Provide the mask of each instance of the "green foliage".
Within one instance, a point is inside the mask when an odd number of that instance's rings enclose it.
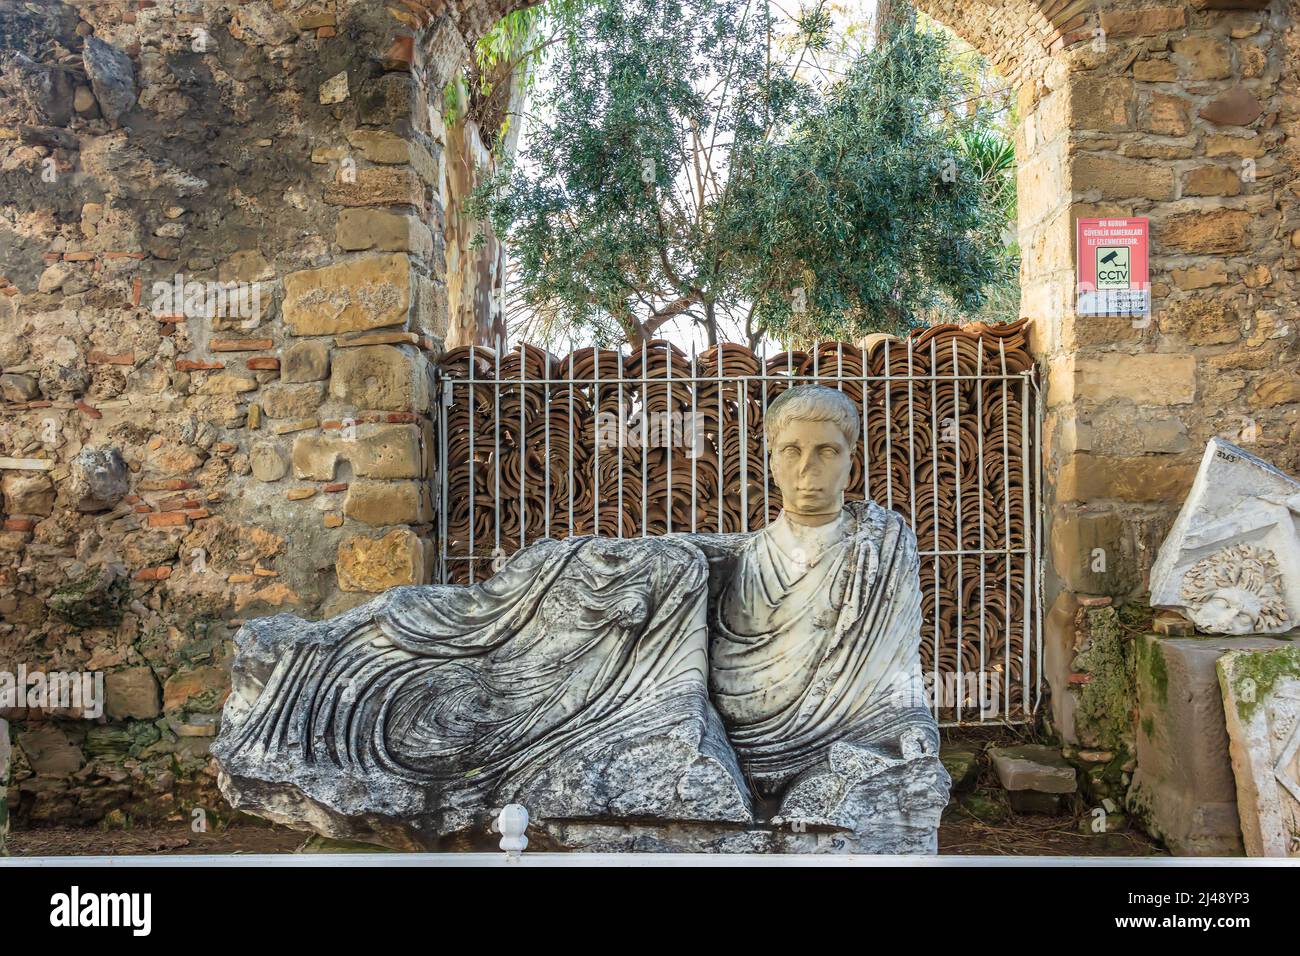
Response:
[[[752,342],[765,333],[791,339],[909,330],[941,300],[975,311],[1007,266],[1005,228],[1015,195],[1007,196],[1006,151],[974,132],[982,118],[957,118],[948,105],[969,95],[969,81],[951,64],[945,39],[938,33],[904,31],[884,48],[859,54],[838,81],[818,89],[799,69],[826,45],[830,21],[821,2],[802,10],[792,35],[781,36],[766,4],[724,0],[589,0],[555,12],[563,39],[545,66],[547,97],[519,163],[507,164],[477,192],[469,212],[489,219],[506,240],[528,305],[562,324],[590,329],[602,341],[645,338],[680,315],[704,325],[713,341],[728,322]]]

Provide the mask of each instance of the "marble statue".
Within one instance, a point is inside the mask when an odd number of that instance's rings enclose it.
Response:
[[[1181,611],[1203,632],[1232,635],[1281,633],[1300,626],[1300,483],[1261,459],[1218,437],[1209,441],[1193,485],[1150,571],[1151,605]]]
[[[919,659],[920,595],[915,537],[897,514],[871,503],[842,500],[860,424],[853,403],[836,390],[801,385],[775,399],[766,418],[772,472],[783,494],[784,512],[765,529],[751,534],[674,534],[653,538],[540,540],[517,553],[490,580],[474,586],[398,587],[338,617],[312,624],[285,614],[249,622],[238,633],[232,690],[213,751],[221,766],[220,785],[231,805],[292,826],[404,848],[463,849],[489,846],[493,817],[506,803],[523,806],[530,820],[530,846],[553,849],[745,852],[936,852],[938,823],[951,784],[938,758],[938,729],[926,703]]]

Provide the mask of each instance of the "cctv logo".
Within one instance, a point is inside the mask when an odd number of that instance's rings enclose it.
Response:
[[[68,893],[59,893],[51,897],[50,925],[54,927],[130,927],[136,937],[148,936],[151,931],[151,894],[147,893],[81,893],[75,884]]]

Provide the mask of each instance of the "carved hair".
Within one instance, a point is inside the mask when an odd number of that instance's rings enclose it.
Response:
[[[1288,613],[1283,594],[1282,576],[1275,555],[1269,550],[1243,543],[1227,547],[1193,564],[1184,575],[1181,596],[1192,612],[1193,621],[1197,621],[1197,612],[1212,600],[1222,600],[1238,613],[1250,618],[1255,630],[1274,630],[1288,625]]]
[[[829,421],[836,425],[844,435],[847,444],[852,447],[858,439],[860,424],[859,416],[853,401],[838,390],[818,385],[800,385],[787,390],[771,402],[765,416],[765,429],[769,447],[774,446],[780,430],[791,421]]]

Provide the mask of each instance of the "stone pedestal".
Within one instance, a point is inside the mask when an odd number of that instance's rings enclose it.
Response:
[[[1227,651],[1263,651],[1289,646],[1286,640],[1262,637],[1165,638],[1149,633],[1138,638],[1137,675],[1138,697],[1137,767],[1128,796],[1128,807],[1152,834],[1163,840],[1174,854],[1186,856],[1239,856],[1245,853],[1237,807],[1237,796],[1216,663]]]

